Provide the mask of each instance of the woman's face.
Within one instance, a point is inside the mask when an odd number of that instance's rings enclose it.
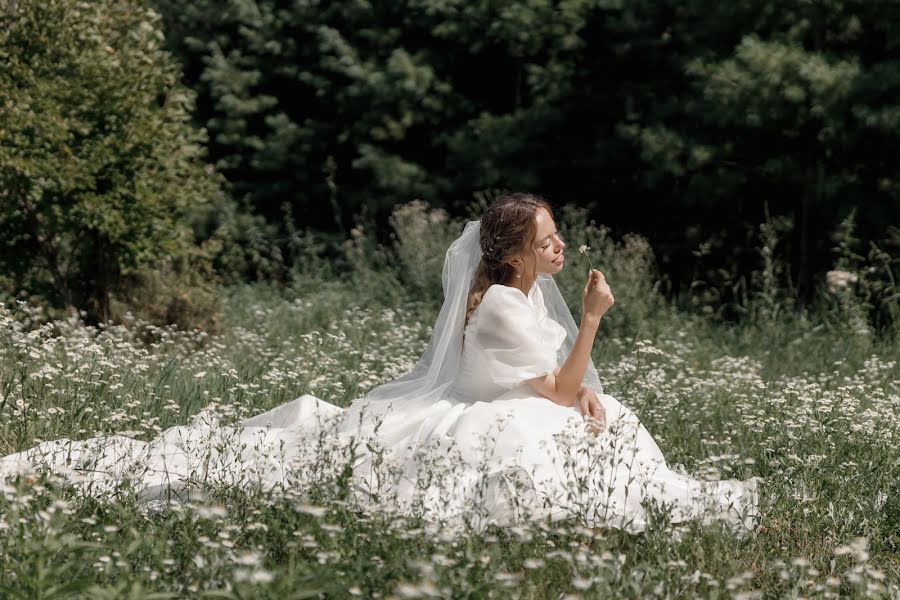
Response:
[[[564,255],[563,251],[566,245],[559,236],[554,220],[548,211],[540,206],[535,213],[535,234],[533,244],[535,260],[535,274],[555,274],[561,271],[564,265]]]

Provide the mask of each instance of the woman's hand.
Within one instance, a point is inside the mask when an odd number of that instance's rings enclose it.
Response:
[[[588,278],[583,291],[583,316],[598,321],[614,303],[614,298],[602,272],[593,268],[589,274]]]
[[[606,427],[606,412],[597,395],[592,389],[582,385],[578,392],[577,396],[579,409],[587,422],[588,430],[595,435],[601,432]]]

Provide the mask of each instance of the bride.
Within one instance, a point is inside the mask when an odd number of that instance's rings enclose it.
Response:
[[[203,410],[190,425],[169,428],[149,442],[113,435],[79,441],[55,440],[0,459],[0,476],[9,478],[39,467],[64,475],[85,494],[111,497],[124,480],[149,504],[187,495],[200,485],[259,486],[271,493],[307,490],[352,464],[348,485],[359,508],[416,515],[445,527],[483,529],[489,525],[509,526],[527,521],[577,519],[589,526],[611,526],[639,533],[657,514],[672,523],[719,521],[741,536],[753,528],[758,517],[758,479],[706,481],[670,469],[654,439],[631,411],[603,391],[590,355],[602,319],[615,300],[602,272],[590,270],[582,294],[582,314],[577,327],[552,277],[564,267],[566,245],[557,231],[549,204],[535,194],[515,193],[499,197],[478,221],[469,222],[447,251],[442,275],[445,299],[424,354],[410,373],[376,388],[344,409],[309,394],[231,426],[220,426],[214,413]]]

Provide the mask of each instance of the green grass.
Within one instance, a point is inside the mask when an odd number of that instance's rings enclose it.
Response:
[[[716,527],[691,524],[676,538],[665,526],[664,514],[641,534],[586,528],[573,521],[490,529],[484,534],[451,535],[422,520],[397,518],[388,511],[360,511],[351,500],[341,456],[323,454],[320,484],[271,492],[210,486],[188,500],[165,507],[141,505],[124,485],[111,502],[92,499],[52,474],[28,475],[0,485],[0,598],[148,598],[457,597],[461,598],[664,597],[898,597],[900,582],[900,339],[861,326],[850,295],[839,302],[825,293],[811,308],[772,311],[783,297],[770,289],[761,304],[749,302],[739,324],[676,309],[658,294],[646,244],[637,238],[614,244],[602,229],[579,230],[561,223],[571,248],[589,242],[616,292],[617,303],[602,327],[593,355],[606,390],[637,413],[671,462],[701,478],[763,477],[760,525],[750,537],[737,538]],[[41,441],[118,433],[149,440],[168,427],[186,424],[204,408],[227,424],[309,393],[344,407],[367,390],[410,369],[426,343],[438,305],[434,293],[448,227],[439,235],[420,233],[402,240],[396,269],[387,254],[368,251],[363,237],[347,253],[356,268],[340,276],[325,269],[298,274],[289,291],[258,285],[223,290],[222,333],[211,335],[137,323],[95,329],[73,321],[46,322],[36,308],[22,305],[0,311],[0,455],[28,448]],[[571,268],[557,279],[576,308],[581,275]],[[433,248],[416,252],[415,239],[426,239]]]
[[[163,510],[146,510],[124,489],[113,503],[81,497],[55,476],[24,477],[0,489],[0,590],[11,597],[176,597],[209,595],[213,597],[487,597],[556,598],[562,596],[884,597],[897,594],[900,583],[900,439],[900,407],[896,341],[853,340],[810,322],[726,325],[664,308],[650,338],[602,332],[594,353],[606,390],[636,411],[671,461],[702,477],[764,477],[761,526],[750,538],[738,539],[712,527],[693,525],[677,540],[660,525],[635,536],[615,530],[587,529],[574,522],[501,529],[454,538],[425,523],[354,511],[338,478],[315,488],[276,494],[210,488],[202,498]],[[185,423],[202,408],[212,406],[225,422],[265,410],[308,391],[343,406],[362,392],[410,367],[427,340],[429,309],[420,303],[383,307],[349,282],[298,295],[253,286],[227,291],[223,333],[217,337],[157,328],[139,337],[139,327],[94,330],[72,322],[34,328],[26,306],[4,316],[0,338],[0,454],[20,450],[42,440],[122,432],[148,440],[165,427]]]

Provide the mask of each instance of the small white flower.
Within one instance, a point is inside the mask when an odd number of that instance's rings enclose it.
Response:
[[[248,569],[236,569],[234,573],[234,580],[240,582],[248,582],[254,584],[259,584],[268,583],[274,580],[274,574],[269,571],[261,569],[250,570]]]
[[[838,290],[847,288],[849,284],[858,282],[858,276],[854,273],[841,270],[834,270],[826,272],[826,281],[829,292],[833,294],[837,292]]]
[[[868,539],[864,537],[857,537],[847,545],[838,547],[834,549],[833,554],[838,556],[850,554],[857,562],[865,562],[869,559],[868,546]]]
[[[296,510],[302,513],[309,514],[315,517],[320,518],[324,516],[328,513],[328,509],[324,507],[302,504],[296,505]]]
[[[245,566],[256,566],[260,564],[260,557],[258,553],[252,552],[245,552],[235,558],[235,562],[240,565]]]
[[[579,253],[583,254],[587,257],[591,271],[593,271],[593,266],[591,258],[589,252],[590,246],[584,244],[579,247]]]
[[[572,580],[572,585],[578,590],[585,590],[590,589],[593,584],[593,579],[589,578],[577,577]]]
[[[207,519],[212,519],[224,517],[227,514],[224,508],[220,506],[205,506],[201,505],[196,507],[195,510],[199,517]]]

